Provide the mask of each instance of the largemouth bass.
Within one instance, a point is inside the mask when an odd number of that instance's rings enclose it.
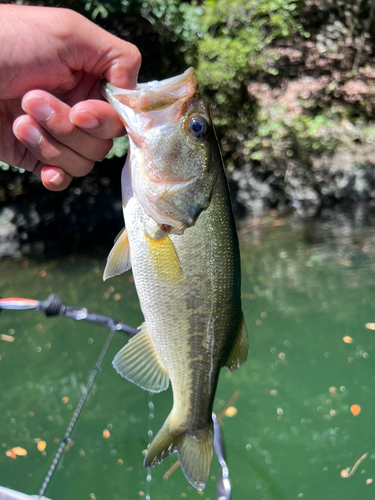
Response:
[[[104,95],[117,111],[128,132],[130,147],[122,175],[123,209],[126,229],[119,236],[108,258],[104,279],[121,273],[132,267],[134,279],[145,320],[139,332],[115,357],[113,365],[121,375],[148,391],[159,392],[166,389],[171,381],[174,401],[172,411],[149,447],[144,463],[145,467],[153,467],[176,450],[182,470],[189,482],[197,489],[203,489],[207,481],[213,452],[212,406],[220,369],[224,366],[231,370],[238,368],[247,358],[248,339],[241,309],[240,292],[240,260],[238,242],[225,173],[209,110],[199,90],[194,71],[191,67],[182,75],[162,81],[138,85],[135,90],[124,90],[107,83],[103,88]]]

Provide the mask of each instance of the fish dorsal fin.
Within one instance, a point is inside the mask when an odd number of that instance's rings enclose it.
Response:
[[[108,256],[106,265],[103,276],[103,281],[114,276],[119,275],[125,272],[131,268],[130,249],[128,235],[126,229],[127,228],[123,228],[115,239],[115,243],[111,251]]]
[[[153,345],[144,323],[140,328],[140,332],[133,337],[118,353],[113,360],[113,365],[119,374],[142,388],[151,392],[160,392],[168,388],[169,380],[166,370],[162,365]]]
[[[244,319],[242,314],[240,325],[236,337],[235,341],[229,356],[226,363],[225,362],[225,366],[230,372],[240,367],[245,361],[247,357],[248,351],[248,335]]]
[[[169,284],[177,284],[182,278],[182,270],[176,250],[167,232],[164,232],[162,236],[154,238],[146,233],[145,233],[148,251],[152,265],[152,267],[157,277],[162,281]]]

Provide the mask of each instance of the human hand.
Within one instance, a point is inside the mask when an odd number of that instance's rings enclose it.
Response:
[[[50,190],[61,190],[67,187],[73,177],[86,175],[93,167],[95,162],[104,158],[112,146],[112,138],[123,135],[125,130],[116,113],[110,105],[102,100],[99,83],[102,76],[118,87],[127,88],[135,87],[141,59],[138,48],[115,37],[73,11],[57,8],[10,5],[0,5],[0,114],[0,160],[32,172],[41,177],[43,184]]]

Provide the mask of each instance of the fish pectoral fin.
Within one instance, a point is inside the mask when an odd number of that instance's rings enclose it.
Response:
[[[248,335],[244,319],[242,314],[240,326],[237,333],[235,341],[229,356],[224,366],[230,371],[232,371],[240,367],[246,360],[248,352]]]
[[[104,282],[107,279],[125,272],[131,268],[131,263],[129,241],[127,232],[125,227],[118,235],[115,240],[115,243],[107,259],[107,263],[104,271],[103,278]]]
[[[158,433],[148,449],[143,465],[147,468],[153,467],[158,464],[172,452],[177,451],[179,462],[182,470],[185,476],[191,485],[199,490],[203,490],[207,482],[209,474],[213,453],[213,428],[212,424],[203,429],[186,431],[175,431],[169,423],[170,416]]]
[[[176,250],[167,232],[165,232],[164,235],[159,238],[154,238],[145,233],[148,251],[153,269],[158,278],[165,283],[172,284],[177,284],[182,278],[182,270]]]
[[[155,350],[149,335],[145,327],[144,323],[140,328],[140,332],[136,335],[118,352],[113,361],[113,365],[117,372],[124,377],[142,388],[151,392],[160,392],[167,389],[169,384],[169,378],[165,369],[162,365],[160,360]]]

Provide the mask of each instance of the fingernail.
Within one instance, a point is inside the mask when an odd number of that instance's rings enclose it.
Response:
[[[53,110],[47,102],[42,99],[38,97],[33,97],[31,96],[23,101],[22,106],[25,112],[31,115],[39,121],[48,121],[51,117],[53,113]]]
[[[27,126],[24,125],[20,130],[19,126],[17,130],[18,134],[23,141],[27,142],[30,146],[34,147],[38,145],[41,141],[42,140],[42,136],[38,129],[35,127],[31,125],[27,125]]]
[[[76,111],[71,115],[70,119],[71,123],[72,123],[80,128],[87,129],[94,129],[98,127],[100,123],[98,119],[93,115],[90,113],[86,111],[82,110],[83,111]]]
[[[62,175],[58,172],[56,172],[52,177],[48,179],[48,181],[56,186],[58,186],[62,183],[63,179]]]

